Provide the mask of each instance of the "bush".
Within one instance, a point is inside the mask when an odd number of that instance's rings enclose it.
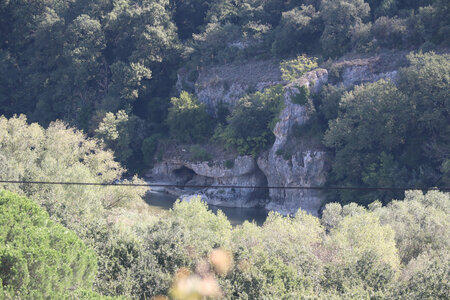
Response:
[[[266,89],[263,93],[259,92],[242,98],[236,108],[228,118],[228,125],[223,128],[219,127],[216,133],[216,137],[224,142],[226,147],[232,148],[236,148],[240,155],[256,155],[261,151],[265,149],[273,143],[274,137],[272,130],[276,123],[278,115],[283,106],[283,90],[282,86],[279,85]]]
[[[295,94],[291,99],[292,103],[302,105],[307,105],[309,101],[310,92],[308,86],[304,85],[299,87],[298,86],[299,93]]]
[[[211,156],[205,149],[198,145],[192,145],[190,149],[191,155],[191,159],[195,161],[209,161],[213,158]]]
[[[234,166],[234,160],[226,160],[224,164],[224,166],[228,169],[232,169]]]
[[[192,70],[188,75],[187,80],[191,82],[195,82],[198,79],[199,73],[197,70]]]
[[[282,74],[282,79],[288,81],[292,81],[300,77],[304,74],[318,67],[317,58],[309,58],[303,55],[301,55],[294,59],[280,62],[280,67]]]
[[[157,150],[158,144],[158,142],[162,135],[156,134],[144,139],[141,149],[143,155],[144,161],[146,165],[151,166],[153,164],[154,156]]]
[[[169,110],[167,121],[170,131],[171,136],[182,142],[198,142],[207,140],[211,135],[213,131],[214,125],[213,119],[207,114],[205,105],[199,102],[197,98],[193,95],[183,91],[181,93],[179,98],[173,97],[171,101],[172,106]]]
[[[0,194],[0,287],[8,297],[14,298],[29,299],[47,298],[51,299],[62,298],[79,289],[91,289],[97,270],[95,254],[77,237],[75,233],[52,221],[47,213],[31,200],[3,190]]]
[[[406,21],[401,19],[395,18],[381,17],[377,19],[372,27],[372,33],[374,37],[377,41],[377,44],[383,47],[396,48],[402,47],[407,35]]]

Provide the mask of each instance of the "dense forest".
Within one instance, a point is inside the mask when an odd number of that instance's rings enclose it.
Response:
[[[273,129],[283,108],[283,85],[277,84],[261,90],[249,89],[234,107],[219,105],[213,111],[198,99],[193,88],[186,84],[177,89],[180,68],[187,74],[188,81],[195,82],[201,71],[211,66],[243,63],[256,60],[278,61],[283,80],[292,83],[307,72],[320,67],[328,70],[329,80],[317,94],[302,86],[293,103],[307,107],[309,121],[295,128],[293,137],[316,141],[330,153],[330,170],[325,186],[450,188],[450,8],[447,0],[32,0],[1,0],[0,5],[0,180],[144,183],[139,177],[172,145],[189,145],[195,161],[212,160],[203,145],[212,144],[237,155],[258,156],[274,143]],[[232,299],[450,299],[450,200],[448,191],[329,191],[319,219],[300,210],[294,217],[271,212],[262,226],[247,222],[234,228],[222,213],[213,214],[202,201],[179,202],[167,213],[152,213],[143,200],[146,187],[33,185],[0,183],[0,299],[167,299],[201,299],[206,297]],[[348,57],[368,57],[382,53],[404,53],[395,81],[387,79],[348,86],[338,84],[341,70],[336,65]],[[287,148],[276,155],[288,156]]]

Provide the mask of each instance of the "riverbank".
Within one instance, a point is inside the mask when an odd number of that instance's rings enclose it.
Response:
[[[228,207],[224,207],[212,205],[207,206],[216,214],[220,209],[225,214],[230,222],[234,226],[239,225],[247,221],[251,222],[253,221],[260,225],[264,223],[268,214],[268,211],[262,208],[250,208]],[[173,207],[173,205],[180,195],[187,192],[183,190],[163,187],[164,188],[154,188],[146,194],[144,199],[150,207],[157,211],[167,211]],[[178,190],[182,191],[182,193],[178,195]]]

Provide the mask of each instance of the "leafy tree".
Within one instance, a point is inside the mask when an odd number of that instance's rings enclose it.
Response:
[[[141,150],[143,154],[144,158],[144,162],[148,165],[151,166],[153,162],[155,153],[156,153],[158,145],[158,142],[161,137],[161,136],[157,134],[149,137],[145,139],[144,140],[142,144]]]
[[[78,238],[74,232],[51,220],[46,212],[31,200],[3,190],[0,193],[0,292],[6,293],[6,298],[63,298],[81,289],[91,289],[97,270],[95,254]]]
[[[409,99],[416,107],[416,115],[418,124],[418,128],[422,133],[434,131],[438,133],[444,131],[448,125],[448,116],[450,112],[450,104],[449,102],[450,88],[446,82],[450,72],[450,64],[449,60],[450,56],[446,54],[440,55],[431,52],[426,54],[420,53],[416,54],[412,53],[407,56],[410,66],[401,70],[399,76],[398,87],[406,94]]]
[[[278,85],[267,89],[263,92],[258,92],[241,98],[238,105],[228,118],[228,125],[221,131],[216,132],[216,136],[220,139],[224,141],[226,147],[236,148],[241,155],[256,155],[273,143],[274,137],[272,130],[276,123],[278,115],[284,105],[283,98],[283,87]]]
[[[179,98],[173,97],[171,100],[172,107],[169,108],[169,112],[167,120],[170,130],[171,135],[175,138],[183,142],[196,142],[203,141],[209,137],[212,133],[213,125],[213,120],[206,111],[206,106],[198,101],[198,100],[195,96],[183,91]]]
[[[187,243],[195,247],[194,253],[191,253],[193,259],[199,259],[214,248],[223,247],[227,247],[231,236],[231,225],[225,215],[220,210],[216,215],[208,209],[207,205],[198,198],[188,200],[190,202],[182,201],[176,202],[171,212],[175,221],[180,223],[184,227]]]
[[[319,40],[321,31],[323,30],[319,12],[311,5],[303,5],[299,8],[295,8],[289,11],[283,12],[280,24],[273,32],[275,39],[272,45],[272,53],[276,56],[281,56],[285,54],[292,54],[313,49]]]
[[[280,68],[282,75],[283,80],[289,81],[293,81],[297,79],[306,73],[318,67],[317,60],[316,58],[309,58],[303,55],[299,56],[295,59],[280,62]]]
[[[120,162],[124,163],[130,157],[132,153],[132,149],[130,148],[131,138],[131,121],[125,110],[120,110],[115,114],[111,113],[107,113],[101,122],[96,130],[96,138],[101,139],[105,142],[106,145],[116,153],[117,159]]]
[[[446,299],[450,296],[449,291],[449,280],[448,282],[450,267],[449,255],[447,251],[442,253],[438,253],[431,256],[425,256],[426,259],[423,264],[424,266],[419,269],[406,280],[402,282],[398,287],[393,290],[391,297],[395,297],[397,299],[405,298],[416,299]]]
[[[384,151],[389,152],[398,149],[405,141],[409,133],[408,125],[414,113],[413,108],[405,96],[401,94],[393,83],[381,80],[375,83],[356,87],[354,91],[345,94],[341,100],[340,107],[340,112],[337,119],[330,121],[329,126],[324,138],[325,146],[336,148],[336,157],[334,161],[332,174],[333,178],[339,182],[360,186],[363,172],[370,173],[369,168],[374,168],[373,164],[377,164],[378,153]],[[343,201],[350,201],[354,200],[355,195],[349,195]],[[402,185],[402,181],[395,181],[393,185]],[[370,203],[377,198],[369,198],[366,203]]]
[[[408,39],[407,24],[404,19],[383,17],[379,17],[374,23],[371,29],[373,37],[377,40],[377,44],[384,47],[395,48],[399,48],[406,44]]]
[[[336,119],[338,115],[339,105],[341,98],[345,91],[345,87],[328,84],[322,87],[319,93],[315,95],[313,99],[314,101],[314,105],[319,116],[320,121],[328,125],[329,120]]]
[[[371,253],[380,259],[380,261],[386,264],[396,271],[399,269],[400,262],[395,242],[395,234],[390,226],[380,224],[379,218],[376,214],[364,211],[363,213],[347,216],[342,219],[335,228],[331,229],[329,238],[326,242],[326,247],[329,247],[331,251],[330,256],[330,260],[339,263],[354,263],[367,253]]]
[[[431,251],[442,251],[449,248],[448,230],[449,226],[448,221],[448,216],[450,213],[449,198],[449,194],[436,191],[431,191],[425,194],[419,191],[408,191],[405,195],[405,199],[401,201],[396,200],[389,203],[387,207],[376,209],[375,211],[380,217],[381,222],[390,226],[396,233],[395,237],[397,246],[403,263],[407,264],[413,259],[424,253]]]
[[[97,140],[87,139],[83,133],[70,128],[60,121],[53,123],[46,129],[35,123],[28,125],[25,116],[20,116],[9,119],[0,116],[0,146],[2,150],[0,157],[0,173],[2,178],[21,181],[57,181],[78,182],[109,183],[119,179],[125,171],[118,163],[113,160],[113,153],[105,150]],[[76,231],[79,236],[83,238],[88,229],[85,225],[94,220],[105,220],[106,212],[136,202],[142,201],[141,196],[146,192],[145,188],[130,189],[125,187],[65,186],[16,185],[2,184],[2,187],[7,188],[19,194],[28,196],[45,208],[51,217],[59,221],[67,227]],[[135,177],[131,182],[142,182]]]
[[[170,4],[171,4],[171,9],[174,13],[174,20],[179,30],[179,34],[181,39],[186,39],[191,38],[193,33],[198,33],[200,26],[204,25],[206,14],[210,5],[209,1],[201,0],[172,0]]]
[[[340,0],[336,1],[330,0],[324,0],[321,5],[320,12],[325,25],[324,30],[320,39],[321,41],[323,52],[330,56],[334,56],[342,54],[350,50],[350,43],[352,36],[352,31],[364,21],[362,20],[368,16],[370,9],[369,5],[362,0]]]

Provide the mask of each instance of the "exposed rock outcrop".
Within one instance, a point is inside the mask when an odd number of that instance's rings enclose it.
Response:
[[[195,93],[200,101],[205,103],[210,112],[215,112],[219,105],[224,104],[232,110],[241,97],[251,92],[260,91],[267,87],[277,84],[284,84],[284,107],[279,116],[279,120],[273,130],[275,141],[271,148],[255,159],[249,156],[237,157],[231,162],[223,157],[213,162],[191,162],[188,158],[176,159],[170,156],[156,165],[152,172],[161,179],[183,184],[202,185],[238,185],[280,187],[287,187],[288,189],[220,189],[207,188],[195,191],[179,190],[177,194],[189,197],[198,193],[208,203],[222,206],[245,207],[262,206],[285,214],[294,213],[301,208],[317,216],[324,197],[318,189],[289,189],[296,186],[307,187],[322,186],[325,182],[329,167],[327,152],[319,141],[314,142],[303,138],[296,138],[292,131],[302,129],[301,125],[306,123],[310,117],[309,105],[297,99],[302,92],[301,86],[306,86],[312,94],[319,92],[323,85],[328,82],[329,75],[326,69],[317,69],[307,73],[290,84],[282,80],[278,61],[253,61],[242,64],[230,64],[206,67],[193,71],[179,70],[177,88]],[[403,53],[385,53],[370,57],[346,57],[330,65],[330,82],[334,84],[342,84],[347,87],[366,82],[372,82],[386,77],[395,81],[398,69],[406,63]]]
[[[323,84],[327,83],[328,77],[328,72],[324,69],[317,69],[307,73],[297,80],[285,87],[284,101],[285,107],[280,115],[280,119],[273,131],[276,139],[271,149],[258,158],[258,166],[266,176],[268,182],[268,186],[278,186],[285,187],[304,186],[308,187],[315,186],[319,186],[325,183],[327,171],[326,158],[326,153],[322,150],[309,147],[305,147],[305,143],[291,143],[289,146],[289,154],[280,155],[289,142],[294,124],[302,125],[308,120],[309,116],[307,106],[293,103],[292,99],[300,92],[299,87],[307,85],[312,93],[318,92]],[[271,201],[267,206],[268,209],[278,211],[284,213],[295,213],[300,207],[312,214],[317,215],[322,203],[322,198],[319,191],[315,190],[281,189],[270,189],[270,197]]]
[[[236,63],[219,66],[215,66],[205,67],[197,72],[199,76],[193,81],[191,77],[196,76],[188,76],[193,73],[181,69],[178,75],[177,87],[179,91],[184,90],[189,90],[194,91],[200,101],[206,104],[208,110],[213,111],[220,104],[224,104],[233,110],[239,99],[250,92],[261,91],[265,88],[278,84],[282,84],[287,83],[281,79],[281,72],[279,68],[279,62],[275,60],[269,60],[265,61],[252,61],[241,64]]]
[[[344,68],[342,75],[342,79],[343,85],[347,88],[353,85],[359,84],[367,82],[373,82],[377,81],[381,79],[389,79],[395,81],[397,75],[397,71],[395,70],[387,72],[377,73],[371,73],[368,65],[364,65],[360,66],[356,66]]]
[[[333,74],[339,78],[337,78],[338,82],[343,84],[346,88],[363,83],[374,82],[383,79],[389,79],[395,82],[399,68],[407,65],[406,52],[397,52],[393,53],[387,52],[386,53],[382,53],[375,56],[363,57],[344,57],[339,60],[331,67],[334,71],[340,74]]]
[[[239,156],[233,160],[223,160],[211,162],[193,162],[188,160],[172,159],[168,159],[156,164],[152,171],[146,175],[154,180],[173,182],[179,184],[190,185],[251,186],[267,186],[267,181],[263,173],[260,171],[254,158],[250,156]],[[267,201],[267,190],[258,188],[241,189],[225,188],[218,189],[212,188],[206,188],[194,191],[190,190],[177,190],[181,198],[188,198],[193,195],[200,195],[207,203],[221,206],[236,207],[249,207],[264,206]]]
[[[324,69],[317,69],[303,75],[303,76],[291,83],[285,86],[284,99],[284,108],[280,114],[279,121],[276,125],[273,131],[276,138],[273,149],[277,150],[284,145],[291,133],[291,131],[295,123],[301,125],[305,123],[309,117],[308,114],[308,110],[306,105],[301,105],[293,103],[293,97],[300,93],[299,87],[306,86],[309,88],[311,93],[315,93],[319,91],[322,86],[328,81],[328,72]]]

